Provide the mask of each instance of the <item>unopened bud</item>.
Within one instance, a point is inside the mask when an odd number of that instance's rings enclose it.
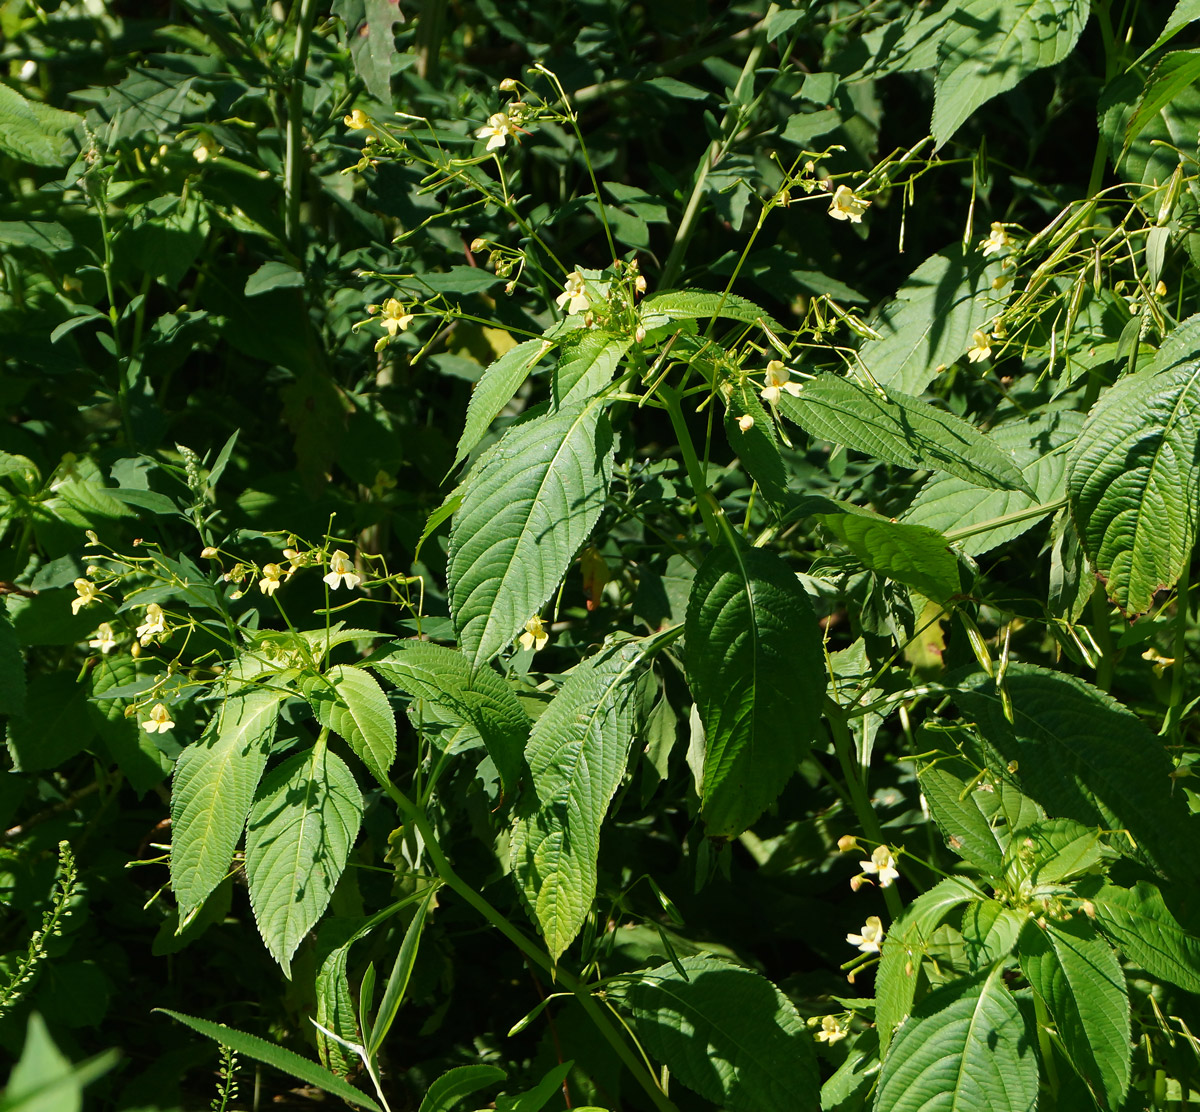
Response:
[[[487,246],[487,241],[481,237],[477,237],[470,243],[470,250],[473,252],[478,252],[483,250]]]
[[[852,851],[858,848],[857,838],[852,835],[845,835],[840,837],[837,843],[838,851],[843,853]]]
[[[513,91],[517,88],[517,82],[512,78],[504,78],[499,85],[499,90],[504,92]]]
[[[639,324],[635,331],[634,336],[635,342],[639,344],[643,343],[645,341],[646,333],[645,327]]]
[[[201,557],[205,559],[210,559],[215,558],[218,554],[218,549],[212,546],[207,546],[201,550]]]
[[[755,424],[753,416],[746,414],[741,417],[738,422],[739,429],[744,433],[749,431]]]

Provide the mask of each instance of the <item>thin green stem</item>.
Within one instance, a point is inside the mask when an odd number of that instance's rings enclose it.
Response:
[[[1110,607],[1102,585],[1097,583],[1090,600],[1093,618],[1093,633],[1100,656],[1097,666],[1096,686],[1106,692],[1110,689],[1113,677],[1115,648],[1110,628]]]
[[[664,383],[659,386],[659,394],[665,404],[682,453],[687,473],[710,540],[715,546],[720,543],[721,537],[705,476],[685,422],[678,392]]]
[[[1168,708],[1162,732],[1175,744],[1180,744],[1184,740],[1179,736],[1184,692],[1184,667],[1187,654],[1186,639],[1190,589],[1190,560],[1184,566],[1178,582],[1177,591],[1172,672]]]
[[[316,0],[301,0],[295,36],[292,65],[287,88],[287,107],[284,190],[285,198],[285,237],[290,248],[299,257],[302,253],[300,230],[301,185],[303,174],[303,89],[312,29],[316,12]]]
[[[1040,1052],[1048,1084],[1052,1096],[1057,1097],[1059,1085],[1052,1044],[1048,1032],[1050,1017],[1044,1003],[1038,995],[1034,992],[1035,1022]]]

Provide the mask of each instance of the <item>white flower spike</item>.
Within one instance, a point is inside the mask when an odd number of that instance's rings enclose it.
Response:
[[[878,916],[872,916],[867,919],[859,934],[850,933],[845,937],[848,943],[855,946],[864,953],[879,953],[885,933],[881,920]]]
[[[332,555],[330,561],[330,572],[322,578],[331,589],[336,589],[343,584],[352,591],[362,582],[361,577],[354,572],[353,564],[347,554],[342,550],[336,550]]]

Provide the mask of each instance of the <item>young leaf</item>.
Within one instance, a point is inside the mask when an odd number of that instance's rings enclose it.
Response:
[[[1103,581],[1110,599],[1130,616],[1149,610],[1156,592],[1173,586],[1197,543],[1197,507],[1200,503],[1200,460],[1194,448],[1200,435],[1200,360],[1189,360],[1164,370],[1153,368],[1120,379],[1095,405],[1069,455],[1067,483],[1072,513],[1087,555]]]
[[[976,970],[1000,961],[1009,955],[1015,945],[1022,927],[1028,918],[1028,913],[1007,907],[996,900],[983,900],[970,903],[964,911],[961,931],[965,950],[972,968]]]
[[[809,599],[794,573],[781,558],[764,549],[723,546],[712,551],[696,574],[689,600],[686,621],[686,673],[706,735],[701,810],[709,836],[734,837],[750,826],[777,797],[810,747],[818,726],[827,682],[821,636]]]
[[[362,669],[354,666],[336,665],[321,677],[311,677],[303,683],[304,692],[319,722],[341,736],[377,779],[387,781],[389,770],[396,757],[397,735],[394,713],[377,681]]]
[[[289,977],[291,958],[300,942],[325,910],[346,863],[362,820],[363,802],[357,785],[346,763],[320,743],[311,750],[294,755],[263,779],[250,812],[246,837],[245,869],[257,925],[266,945]]]
[[[255,688],[227,697],[206,737],[184,749],[174,767],[171,804],[172,825],[171,876],[181,924],[198,908],[226,875],[266,763],[284,692]]]
[[[555,961],[577,936],[595,895],[600,830],[607,809],[624,773],[636,717],[636,679],[645,655],[640,642],[623,642],[606,649],[576,667],[534,726],[526,751],[534,797],[523,805],[512,835],[511,856],[514,875]]]
[[[937,148],[942,146],[981,105],[1014,87],[1033,71],[1059,63],[1072,51],[1087,21],[1091,9],[1085,0],[964,0],[951,17],[939,48],[939,62],[935,77],[935,95],[932,130]]]
[[[375,1101],[321,1066],[287,1049],[253,1035],[204,1019],[163,1008],[156,1009],[234,1051],[271,1066],[350,1103],[375,1112],[383,1112]]]
[[[478,1064],[453,1068],[437,1078],[430,1087],[420,1105],[419,1112],[449,1112],[460,1100],[473,1093],[504,1080],[507,1076],[504,1070],[492,1065]]]
[[[1120,1109],[1130,1082],[1131,1034],[1129,1001],[1123,973],[1115,953],[1085,917],[1076,917],[1068,921],[1028,922],[1020,937],[1018,953],[1022,970],[1051,1013],[1069,1060],[1102,1109]]]
[[[454,518],[450,536],[448,579],[451,614],[463,650],[476,669],[494,658],[551,596],[579,548],[588,539],[604,505],[611,474],[612,429],[597,400],[592,400],[511,428],[495,447],[484,470],[467,476],[461,508]]]
[[[371,1058],[376,1055],[389,1031],[401,1004],[415,965],[421,936],[430,906],[436,890],[435,886],[430,886],[407,929],[395,961],[368,1040],[368,1053]]]
[[[779,403],[784,414],[811,434],[905,468],[944,471],[978,487],[1025,492],[1031,498],[1034,493],[1009,454],[960,418],[904,393],[885,388],[886,397],[841,375],[827,373],[804,385],[798,396],[782,395]]]
[[[1010,848],[1010,853],[1017,846],[1017,852],[1028,852],[1032,855],[1033,870],[1031,880],[1036,884],[1054,884],[1085,872],[1100,860],[1101,850],[1098,832],[1093,828],[1087,828],[1069,819],[1050,819],[1015,832]]]
[[[531,370],[554,346],[552,340],[532,339],[512,347],[487,367],[473,389],[467,408],[463,432],[458,443],[452,469],[464,460],[483,438],[491,424],[512,398]]]
[[[812,1040],[788,998],[770,981],[752,970],[706,955],[682,958],[686,979],[669,963],[648,971],[629,989],[626,999],[634,1015],[636,1032],[650,1055],[669,1067],[672,1076],[727,1112],[816,1112],[819,1106],[819,1082]]]
[[[1004,869],[1004,851],[996,833],[976,802],[977,791],[969,791],[966,782],[949,771],[946,763],[939,762],[921,769],[919,776],[921,788],[935,822],[950,840],[952,849],[993,877],[1002,877]]]
[[[919,1112],[933,1108],[967,1112],[1033,1112],[1038,1102],[1038,1068],[1032,1035],[1017,1004],[1003,983],[1002,966],[997,963],[988,973],[953,981],[930,995],[897,1034],[883,1065],[874,1107],[875,1112]]]
[[[510,686],[491,667],[473,670],[463,653],[426,642],[407,641],[392,643],[386,656],[367,662],[369,666],[404,692],[446,708],[476,729],[499,772],[505,795],[514,795],[524,763],[523,756],[532,723]]]
[[[716,316],[751,324],[760,321],[778,332],[782,328],[769,314],[749,300],[737,295],[690,289],[669,290],[649,296],[641,304],[642,320],[645,327],[649,329],[670,321],[695,319],[700,320]]]
[[[1106,884],[1087,896],[1094,910],[1096,925],[1130,960],[1155,978],[1165,980],[1190,992],[1200,994],[1200,939],[1184,930],[1167,907],[1158,888],[1145,881],[1138,881],[1132,889]]]
[[[613,335],[602,330],[580,329],[569,334],[562,344],[560,359],[552,377],[551,394],[556,408],[582,401],[602,389],[611,381],[619,363],[632,342],[629,336]]]

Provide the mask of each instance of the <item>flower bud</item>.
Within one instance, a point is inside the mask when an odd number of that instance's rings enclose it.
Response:
[[[215,558],[218,554],[217,548],[211,546],[207,546],[201,550],[201,557],[205,559],[210,559]]]

